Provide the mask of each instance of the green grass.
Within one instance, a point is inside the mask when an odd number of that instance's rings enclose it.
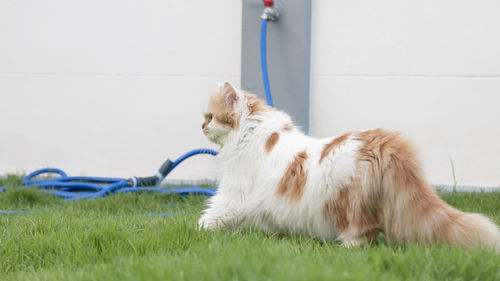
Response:
[[[34,189],[21,189],[18,177],[12,176],[6,179],[0,179],[0,186],[9,183],[8,190],[0,194],[0,210],[33,210],[26,214],[14,215],[0,215],[0,280],[234,280],[464,280],[500,280],[500,257],[487,250],[466,251],[458,248],[435,247],[422,247],[414,244],[404,245],[389,244],[382,238],[373,246],[368,246],[357,249],[345,249],[336,243],[297,236],[283,236],[267,235],[257,230],[207,232],[197,230],[197,220],[203,207],[204,198],[194,196],[184,197],[154,194],[118,194],[101,199],[72,202],[65,202]],[[500,223],[500,192],[484,194],[455,193],[442,195],[446,201],[462,210],[485,213],[496,222]],[[149,217],[144,214],[179,211],[179,215],[164,217]],[[177,205],[164,205],[178,201]]]

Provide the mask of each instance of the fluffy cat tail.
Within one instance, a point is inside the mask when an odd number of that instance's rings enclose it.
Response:
[[[481,214],[461,212],[454,210],[458,214],[455,216],[451,216],[448,225],[448,229],[443,239],[451,244],[456,244],[465,246],[466,248],[485,247],[493,249],[497,254],[500,253],[500,232],[495,224]]]
[[[387,222],[386,229],[389,233],[389,238],[400,241],[406,241],[410,240],[422,242],[428,244],[439,243],[451,245],[458,245],[467,248],[474,248],[481,247],[493,249],[498,254],[500,254],[500,231],[494,222],[480,214],[463,212],[456,209],[447,204],[425,183],[416,194],[412,194],[413,200],[405,200],[404,207],[400,208],[399,213],[393,213],[393,220]]]
[[[383,230],[389,239],[400,241],[419,241],[427,244],[438,243],[462,246],[466,248],[485,247],[494,249],[496,253],[500,253],[500,232],[496,224],[480,214],[462,212],[445,203],[423,178],[417,162],[414,150],[410,143],[396,134],[378,131],[376,137],[372,138],[369,144],[379,143],[379,150],[372,154],[378,156],[378,161],[372,161],[374,168],[369,175],[377,175],[371,178],[381,179],[383,192],[381,196],[384,203],[382,208]],[[383,174],[376,174],[382,169]]]
[[[432,244],[436,243],[462,246],[465,248],[475,248],[479,247],[492,249],[498,254],[500,254],[500,232],[496,224],[486,217],[480,214],[463,212],[453,208],[440,199],[436,194],[432,200],[435,204],[431,205],[426,203],[418,202],[409,208],[405,208],[405,214],[398,214],[402,220],[389,222],[386,228],[389,239],[401,241],[415,241],[422,242],[426,244]]]

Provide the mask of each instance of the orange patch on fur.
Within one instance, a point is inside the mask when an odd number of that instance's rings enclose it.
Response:
[[[276,132],[274,132],[267,140],[265,145],[265,149],[267,153],[270,153],[274,146],[275,146],[279,139],[279,134]]]
[[[221,113],[215,113],[215,115],[214,119],[218,122],[222,124],[230,127],[234,129],[238,128],[239,122],[239,118],[237,114],[233,112],[223,112]]]
[[[249,109],[249,115],[257,115],[263,112],[274,110],[272,108],[263,101],[256,96],[256,95],[245,92],[242,93],[245,97],[247,101],[248,111]]]
[[[349,197],[348,192],[346,188],[342,188],[334,199],[327,202],[324,207],[324,214],[327,219],[335,221],[335,223],[339,230],[343,230],[347,228],[349,224],[347,217],[347,212],[349,201]]]
[[[324,146],[319,162],[320,164],[324,158],[334,149],[340,146],[351,134],[352,133],[347,133],[334,139],[329,143]]]
[[[293,161],[289,165],[278,185],[277,193],[280,195],[287,195],[291,200],[298,201],[301,197],[305,186],[307,181],[308,173],[304,168],[304,164],[308,157],[308,156],[305,150],[296,155]]]
[[[294,128],[295,127],[291,124],[285,124],[284,128],[282,128],[286,131],[292,131]]]
[[[356,232],[358,237],[364,236],[374,236],[381,228],[377,218],[377,205],[373,204],[377,200],[363,192],[360,178],[355,178],[352,182],[350,186],[345,186],[341,188],[336,196],[329,201],[327,201],[323,209],[323,213],[326,219],[333,221],[343,236],[349,236],[352,231]]]
[[[375,173],[377,174],[388,171],[392,172],[396,185],[402,187],[407,186],[412,187],[425,185],[425,181],[420,177],[421,173],[416,158],[414,149],[408,141],[401,137],[398,133],[386,131],[379,129],[361,132],[356,134],[355,138],[363,142],[363,146],[359,148],[358,157],[358,161],[364,161],[371,164]]]
[[[223,94],[220,93],[215,95],[211,96],[208,104],[208,111],[213,114],[213,119],[219,123],[223,125],[228,126],[236,130],[239,126],[239,120],[240,116],[235,112],[233,111],[231,107],[227,105]]]

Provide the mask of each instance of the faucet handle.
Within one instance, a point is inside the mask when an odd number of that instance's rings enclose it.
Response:
[[[263,0],[264,5],[267,7],[273,7],[274,5],[274,1],[272,0]]]

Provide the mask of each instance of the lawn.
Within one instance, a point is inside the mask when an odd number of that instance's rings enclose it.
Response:
[[[500,280],[500,256],[484,249],[467,251],[459,248],[437,247],[422,247],[414,244],[402,245],[389,244],[381,236],[375,245],[356,249],[345,249],[335,242],[318,240],[305,237],[268,235],[254,229],[211,232],[197,230],[197,221],[206,198],[198,196],[181,197],[173,195],[149,194],[118,194],[95,200],[85,200],[74,202],[65,202],[34,189],[21,189],[18,177],[12,176],[6,179],[0,179],[0,185],[9,184],[9,188],[0,195],[0,210],[31,210],[24,214],[0,214],[0,280],[238,280],[458,280]],[[452,205],[462,210],[484,213],[500,224],[500,192],[478,194],[466,193],[445,193],[442,197]],[[175,213],[169,216],[147,216],[161,213]]]

